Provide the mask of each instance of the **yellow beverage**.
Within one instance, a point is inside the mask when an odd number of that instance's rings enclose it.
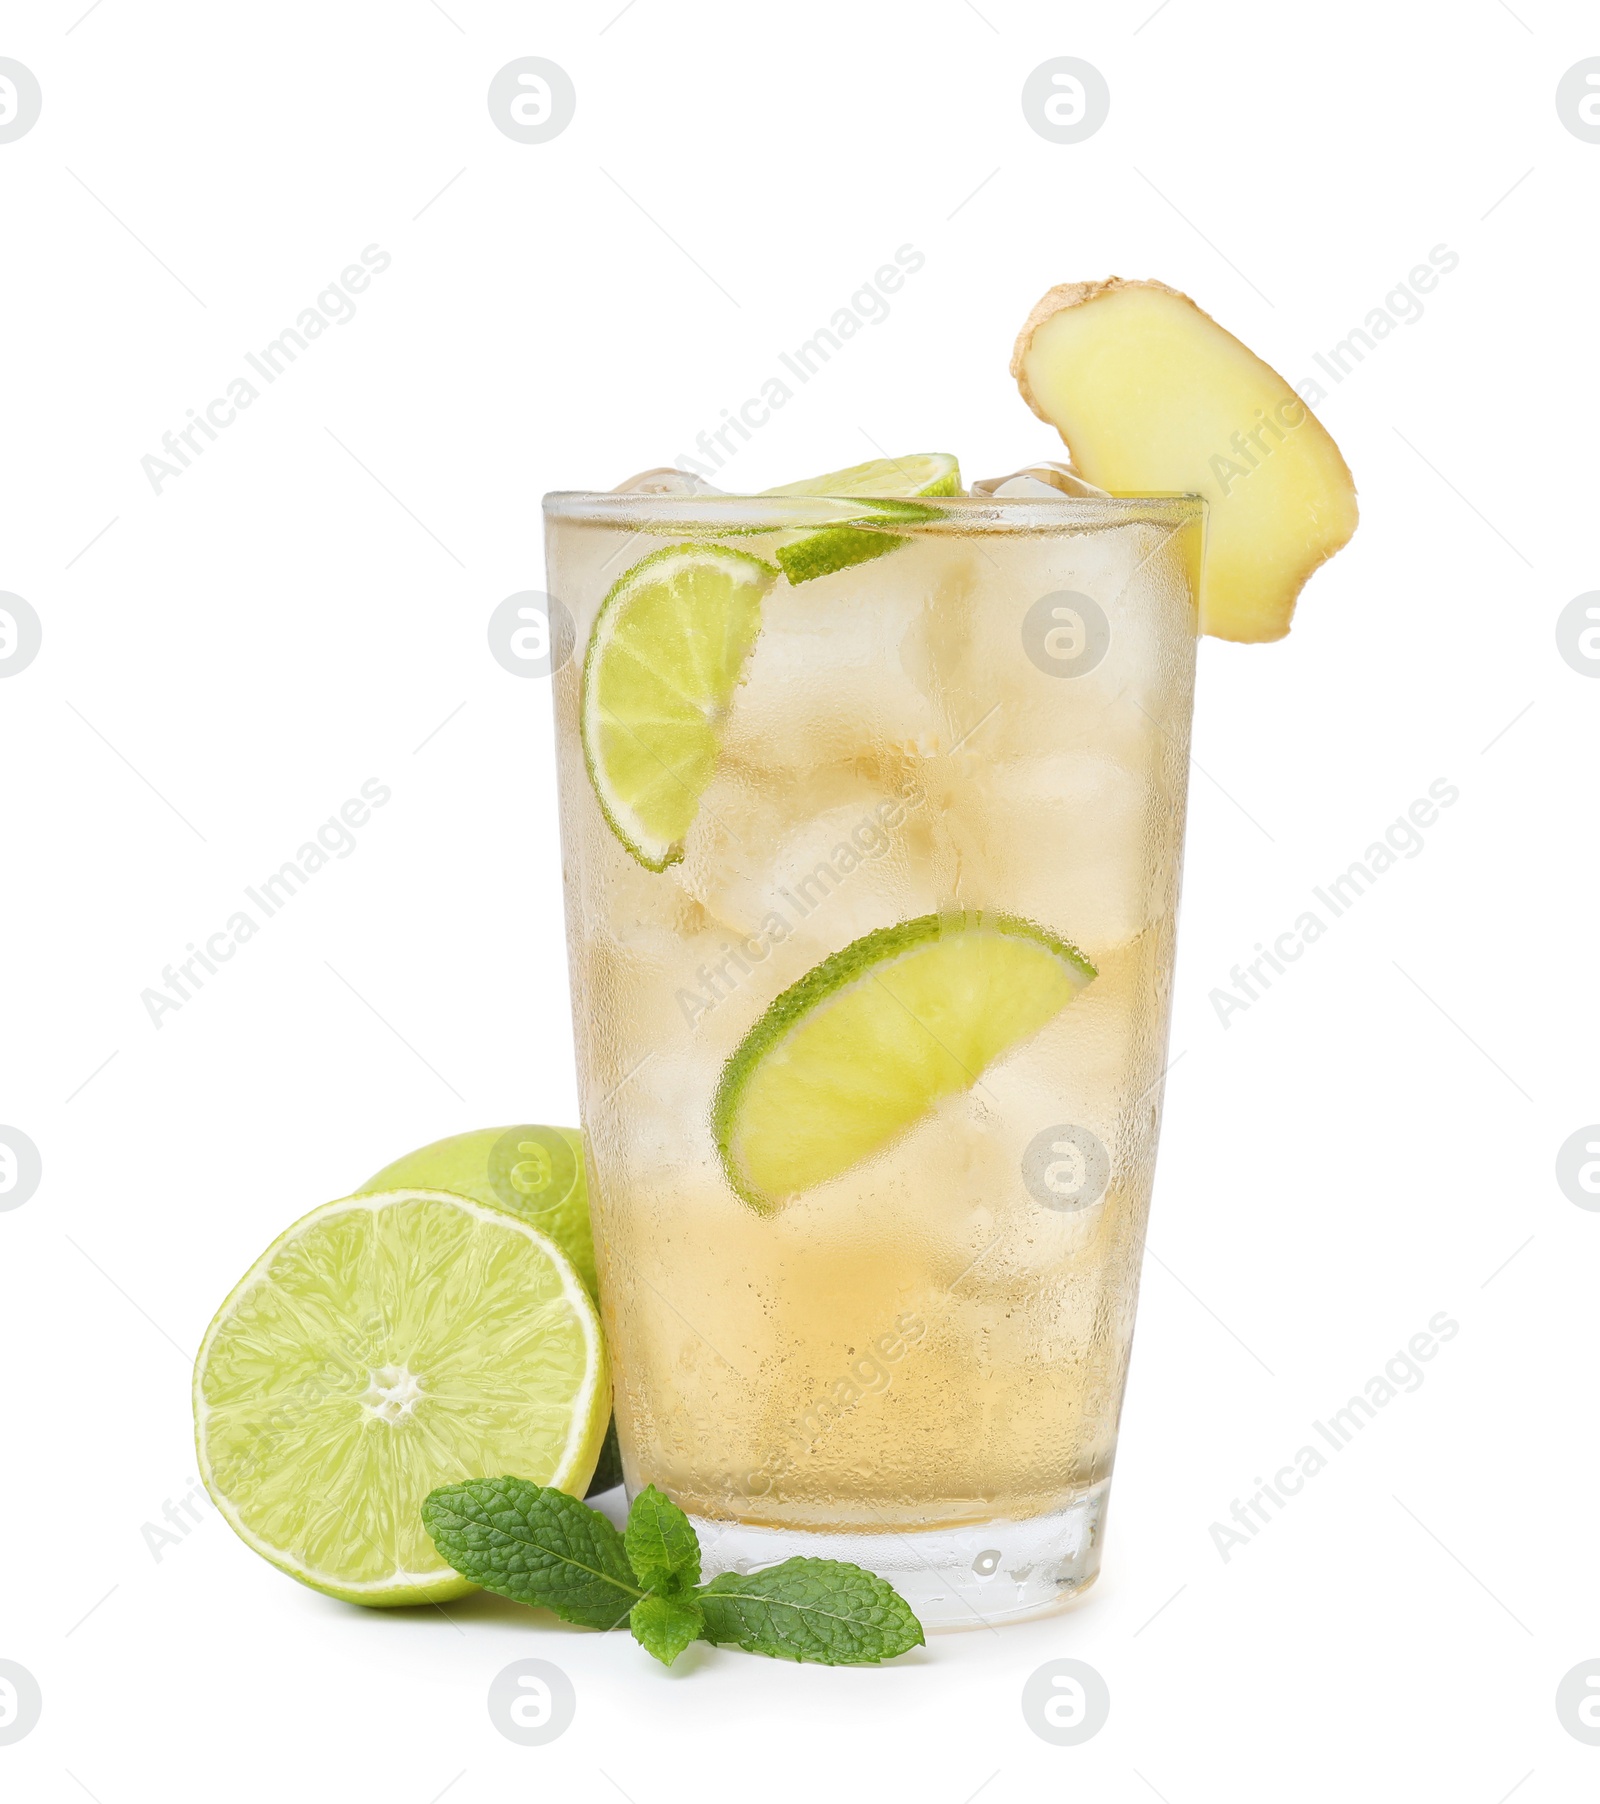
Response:
[[[735,687],[712,709],[714,743],[692,770],[675,751],[689,825],[660,870],[627,844],[580,717],[595,707],[596,620],[614,585],[653,551],[714,544],[762,560],[843,518],[843,503],[623,494],[551,496],[546,504],[550,589],[575,619],[575,652],[554,677],[569,949],[602,1308],[615,1370],[618,1431],[629,1485],[657,1484],[697,1519],[713,1570],[813,1552],[853,1559],[892,1578],[928,1624],[1027,1614],[1093,1579],[1131,1335],[1160,1114],[1184,820],[1202,512],[1194,499],[938,499],[895,521],[890,552],[810,580],[769,579]],[[1054,1015],[844,1170],[759,1208],[739,1193],[712,1114],[725,1069],[780,995],[865,936],[933,916],[1030,922],[1080,953],[1095,975]],[[610,731],[648,743],[651,724],[636,714]],[[675,671],[711,662],[689,645]]]

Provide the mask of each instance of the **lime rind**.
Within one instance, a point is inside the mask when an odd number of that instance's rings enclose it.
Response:
[[[580,735],[592,788],[606,823],[635,861],[657,873],[683,858],[685,837],[713,772],[723,719],[760,628],[760,603],[780,572],[764,559],[711,542],[687,542],[661,548],[627,570],[606,594],[592,626],[581,678]],[[633,717],[617,713],[604,699],[608,674],[631,681],[636,691]],[[679,591],[713,575],[722,577],[725,591],[714,608],[707,595]],[[652,812],[639,806],[654,792],[662,798]],[[619,781],[620,767],[632,762],[632,780]],[[656,618],[643,618],[654,605]]]
[[[743,1118],[752,1089],[770,1059],[794,1056],[794,1039],[825,1005],[839,1000],[868,979],[880,979],[894,967],[937,944],[983,935],[1031,943],[1047,954],[1067,981],[1062,999],[1018,1038],[993,1050],[976,1071],[964,1067],[967,1088],[990,1063],[1025,1038],[1097,976],[1097,969],[1076,947],[1039,924],[1019,916],[973,910],[931,914],[875,930],[824,959],[774,1000],[725,1064],[711,1110],[712,1131],[728,1182],[743,1201],[762,1214],[773,1213],[793,1192],[778,1194],[754,1180],[739,1142]],[[945,1084],[923,1099],[923,1109],[907,1118],[890,1118],[887,1129],[860,1157],[869,1157],[896,1141],[929,1106],[958,1086]],[[859,1161],[853,1157],[813,1182],[841,1174]],[[826,1120],[815,1123],[815,1135],[827,1135],[831,1126]]]
[[[208,1327],[195,1363],[192,1391],[199,1475],[217,1508],[240,1539],[271,1564],[310,1588],[347,1602],[382,1608],[448,1601],[478,1588],[441,1561],[411,1567],[398,1560],[381,1576],[362,1579],[309,1562],[263,1535],[237,1497],[220,1482],[213,1453],[214,1425],[238,1406],[217,1404],[207,1390],[214,1354],[245,1305],[270,1289],[280,1314],[295,1319],[303,1355],[322,1337],[328,1355],[315,1374],[300,1361],[291,1375],[302,1377],[298,1398],[283,1403],[277,1442],[290,1450],[275,1465],[253,1448],[252,1475],[278,1499],[298,1494],[308,1508],[327,1499],[315,1470],[295,1463],[307,1453],[315,1411],[361,1380],[358,1369],[323,1377],[337,1363],[334,1340],[348,1323],[340,1316],[333,1281],[302,1297],[274,1283],[273,1270],[317,1229],[363,1211],[376,1218],[379,1211],[417,1204],[441,1204],[474,1222],[525,1240],[560,1283],[550,1302],[577,1325],[585,1373],[578,1389],[553,1406],[568,1415],[568,1429],[552,1460],[537,1458],[548,1474],[541,1482],[581,1497],[599,1457],[610,1416],[610,1369],[597,1311],[576,1269],[553,1242],[517,1217],[446,1192],[402,1188],[388,1193],[342,1199],[312,1211],[282,1232],[232,1290]],[[369,1524],[382,1537],[412,1530],[424,1495],[437,1484],[496,1474],[462,1470],[446,1449],[446,1458],[433,1460],[415,1498],[373,1497]],[[272,1346],[247,1343],[243,1351],[229,1347],[236,1364],[253,1364],[260,1376],[256,1413],[274,1406],[264,1400],[269,1380],[282,1375],[271,1364]],[[357,1522],[336,1525],[382,1555],[386,1549]],[[415,1274],[419,1282],[438,1282],[442,1274],[436,1269]],[[348,1478],[352,1467],[348,1458],[334,1475]],[[390,1297],[398,1308],[413,1299]],[[486,1349],[485,1369],[492,1363],[492,1349]],[[412,1535],[419,1548],[427,1537]]]
[[[860,565],[897,550],[906,543],[904,536],[857,526],[845,526],[822,530],[776,548],[774,555],[787,580],[794,585]]]

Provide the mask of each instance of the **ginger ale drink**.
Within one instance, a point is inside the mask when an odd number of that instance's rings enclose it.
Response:
[[[555,690],[569,953],[597,1254],[627,1483],[658,1485],[696,1519],[712,1571],[812,1553],[854,1560],[889,1577],[929,1625],[1001,1619],[1046,1607],[1094,1578],[1130,1340],[1160,1115],[1184,821],[1203,504],[1193,498],[1109,499],[1032,490],[1024,499],[954,494],[953,460],[920,459],[897,499],[847,481],[758,498],[638,493],[553,495],[545,501],[550,589],[576,626]]]

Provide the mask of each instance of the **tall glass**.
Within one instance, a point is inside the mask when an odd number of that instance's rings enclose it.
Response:
[[[623,842],[583,739],[581,711],[595,708],[596,615],[621,578],[666,546],[722,546],[765,560],[865,511],[822,499],[558,493],[545,498],[549,588],[577,629],[554,686],[567,923],[582,1109],[619,1435],[629,1492],[653,1482],[694,1517],[711,1570],[756,1568],[801,1552],[850,1559],[888,1577],[930,1626],[991,1622],[1047,1609],[1094,1579],[1129,1351],[1161,1108],[1186,798],[1203,506],[1197,498],[940,499],[898,509],[884,554],[809,580],[771,582],[737,688],[709,713],[717,739],[678,859],[654,870]],[[844,948],[895,946],[891,928],[936,915],[951,936],[977,925],[1082,955],[1081,989],[864,1156],[774,1202],[735,1179],[719,1093],[778,998]],[[1011,1003],[1043,1012],[1066,953],[1013,974],[970,1031],[999,1033]],[[912,1082],[846,1040],[836,1058],[860,1091]],[[828,1166],[827,1122],[796,1112],[797,1133]]]

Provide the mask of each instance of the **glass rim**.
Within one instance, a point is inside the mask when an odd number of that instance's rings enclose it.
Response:
[[[1146,523],[1176,528],[1204,516],[1205,498],[1192,492],[1096,497],[1068,496],[1001,499],[985,496],[920,497],[913,500],[875,502],[845,497],[809,496],[669,495],[572,490],[548,492],[541,501],[546,519],[622,526],[646,532],[676,532],[687,529],[752,533],[856,524],[895,533],[984,533],[1068,531]]]

